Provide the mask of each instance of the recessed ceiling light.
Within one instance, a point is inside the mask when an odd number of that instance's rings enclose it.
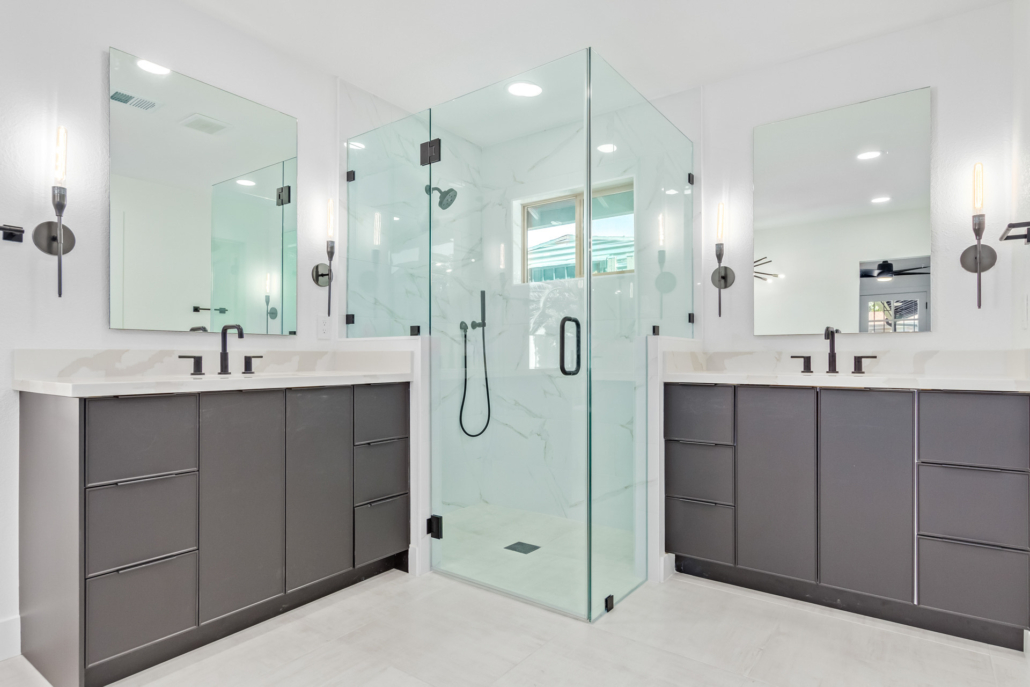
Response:
[[[617,150],[617,146],[611,143],[607,143],[598,146],[597,150],[602,153],[612,153]]]
[[[508,92],[513,95],[523,97],[534,97],[540,95],[542,92],[542,88],[535,84],[523,82],[517,82],[508,86]]]
[[[892,199],[888,196],[884,196],[880,197],[872,198],[871,202],[877,204],[889,202]]]
[[[675,189],[669,189],[664,192],[668,195],[675,195],[679,192]]]
[[[869,151],[859,154],[857,157],[858,160],[869,160],[877,158],[882,155],[882,151]]]
[[[356,150],[365,149],[366,146],[362,143],[354,141],[348,142],[348,147]]]
[[[254,186],[256,182],[249,180],[241,179],[236,181],[237,184],[244,186],[251,187],[249,186]]]
[[[167,68],[145,60],[138,60],[137,66],[147,72],[158,75],[165,75],[169,74],[171,70]]]

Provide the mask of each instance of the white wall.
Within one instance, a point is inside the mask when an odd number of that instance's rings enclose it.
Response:
[[[754,234],[755,256],[776,256],[771,270],[786,277],[767,281],[749,280],[745,270],[739,285],[747,288],[754,285],[754,331],[769,335],[803,332],[820,336],[827,325],[832,326],[844,333],[857,333],[859,329],[860,282],[859,263],[864,261],[925,256],[930,252],[930,234],[927,224],[927,214],[925,210],[877,214],[761,230]]]
[[[1012,37],[1014,49],[1012,56],[1014,101],[1013,116],[1011,201],[1014,210],[1009,220],[1014,222],[1030,221],[1030,64],[1025,49],[1030,38],[1030,0],[1015,0],[1013,5]],[[1030,348],[1030,250],[1020,242],[1012,242],[1014,277],[1012,322],[1015,329],[1015,345],[1022,348]]]
[[[65,259],[65,291],[62,300],[56,296],[56,260],[37,251],[27,239],[24,244],[0,243],[0,486],[0,659],[19,653],[18,620],[18,394],[11,390],[13,349],[113,348],[218,350],[218,335],[109,330],[108,47],[115,46],[298,118],[298,308],[298,337],[251,336],[232,345],[239,350],[316,350],[334,347],[334,342],[315,340],[314,321],[325,308],[326,292],[307,278],[311,265],[325,259],[327,198],[337,196],[339,185],[337,126],[347,122],[350,133],[380,126],[386,104],[310,68],[202,14],[170,0],[98,0],[86,3],[67,0],[6,3],[5,26],[11,27],[0,46],[0,222],[31,228],[54,215],[49,200],[54,130],[60,123],[69,131],[68,209],[65,218],[76,234],[77,246]]]
[[[698,112],[703,120],[699,174],[703,181],[703,231],[700,268],[694,285],[703,291],[695,296],[705,351],[785,350],[822,351],[825,345],[821,337],[757,337],[753,335],[752,222],[752,133],[755,126],[926,86],[932,87],[933,136],[932,141],[931,206],[934,313],[933,332],[898,339],[891,345],[907,349],[1000,349],[1017,345],[1022,323],[1013,318],[1016,245],[996,242],[1005,224],[1014,220],[1012,192],[1014,65],[1026,56],[1014,53],[1013,4],[1003,3],[966,14],[731,77],[693,91],[658,100],[656,106],[695,140]],[[983,309],[975,308],[975,277],[961,269],[957,260],[963,248],[973,243],[970,202],[972,167],[979,160],[986,168],[987,240],[1000,253],[997,267],[985,276]],[[737,283],[723,294],[723,318],[716,317],[716,291],[708,278],[714,267],[715,206],[726,202],[730,213],[725,262],[737,272]],[[882,340],[854,334],[841,342],[848,350],[863,351],[882,344]],[[1021,40],[1027,39],[1026,20],[1022,21]],[[1030,208],[1030,193],[1022,191],[1025,206]],[[1024,109],[1022,128],[1030,133]]]

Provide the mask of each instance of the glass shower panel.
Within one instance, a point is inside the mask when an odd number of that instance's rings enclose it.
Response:
[[[432,137],[442,140],[442,160],[432,165],[431,199],[431,412],[433,513],[443,516],[445,537],[433,541],[433,568],[584,618],[589,618],[588,382],[590,325],[586,299],[590,276],[584,265],[583,199],[586,183],[585,96],[587,57],[583,51],[432,109]],[[534,98],[515,95],[507,90],[513,83],[529,83],[542,90]]]
[[[355,172],[355,180],[347,183],[348,240],[347,245],[347,306],[345,312],[354,316],[354,324],[346,324],[346,337],[409,336],[411,325],[419,325],[425,333],[429,323],[429,260],[430,228],[429,199],[424,191],[430,180],[430,167],[420,165],[420,145],[430,139],[428,110],[353,138],[347,141],[348,170]]]
[[[592,575],[591,616],[598,617],[604,610],[604,599],[611,594],[617,603],[646,579],[647,486],[646,399],[647,365],[646,337],[657,324],[663,336],[693,337],[693,326],[688,319],[693,307],[692,268],[692,188],[688,180],[693,156],[692,143],[594,51],[591,55],[591,156],[592,216],[590,231],[593,269],[591,313],[591,567]]]
[[[276,202],[276,190],[284,184],[284,163],[278,163],[213,185],[212,193],[211,257],[212,267],[210,330],[219,331],[224,324],[240,324],[247,333],[288,333],[283,327],[284,294],[282,290],[285,261],[284,211]],[[289,303],[290,309],[295,308],[295,300]]]

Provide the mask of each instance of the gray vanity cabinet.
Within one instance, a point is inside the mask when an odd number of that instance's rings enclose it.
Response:
[[[22,392],[20,401],[19,542],[22,653],[53,687],[101,687],[389,569],[406,569],[410,528],[408,492],[409,428],[409,387],[408,383],[317,388],[196,393],[81,399]]]
[[[363,385],[355,388],[354,399],[354,512],[354,565],[361,566],[408,550],[410,524],[408,488],[409,440],[409,384]]]
[[[204,623],[284,593],[285,505],[285,407],[283,390],[207,393],[201,396],[200,425],[200,622]]]
[[[353,567],[354,498],[353,391],[352,387],[331,387],[327,388],[288,390],[286,397],[286,589],[293,590]]]
[[[817,516],[816,481],[817,393],[815,389],[800,388],[740,386],[736,394],[737,447],[736,452],[736,529],[737,565],[751,569],[809,581],[816,581],[816,530]]]
[[[819,540],[820,582],[826,585],[909,602],[913,601],[914,442],[915,438],[914,396],[913,392],[824,389],[820,391],[819,482]]]

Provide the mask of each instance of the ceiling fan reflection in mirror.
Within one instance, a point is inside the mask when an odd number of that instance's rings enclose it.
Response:
[[[875,278],[879,281],[891,281],[894,277],[922,275],[929,275],[929,265],[923,265],[903,269],[895,270],[892,262],[885,260],[878,264],[875,270],[861,270],[860,278]]]

